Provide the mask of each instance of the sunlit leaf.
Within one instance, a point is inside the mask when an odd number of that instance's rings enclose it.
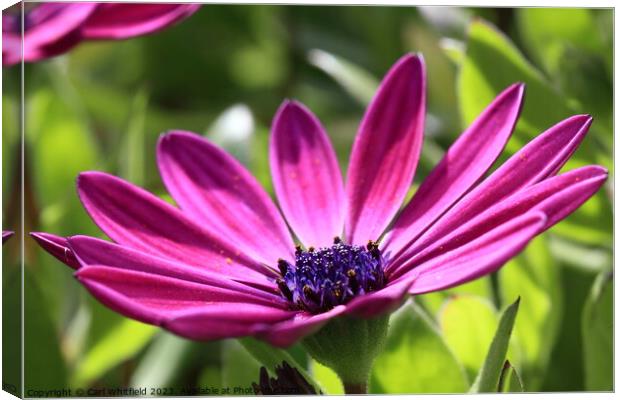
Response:
[[[309,62],[322,70],[329,75],[339,84],[356,100],[362,105],[367,105],[370,101],[379,84],[378,80],[365,70],[354,64],[340,57],[320,49],[313,49],[308,54],[308,58]]]
[[[76,386],[80,386],[91,381],[122,362],[133,356],[146,345],[159,328],[153,326],[144,324],[130,319],[123,319],[121,323],[116,326],[109,332],[88,351],[78,365],[74,372],[72,380]]]
[[[583,269],[586,271],[594,273],[609,269],[612,264],[612,255],[609,249],[593,246],[565,239],[558,236],[551,236],[548,241],[551,253],[558,260],[574,267]]]
[[[188,354],[194,347],[192,342],[188,340],[164,331],[160,331],[156,336],[145,353],[141,358],[132,376],[130,385],[138,387],[156,387],[170,385],[175,377],[183,371],[183,363],[187,358]]]
[[[416,304],[403,307],[391,317],[385,348],[375,361],[371,374],[371,383],[370,388],[372,393],[392,393],[396,394],[417,393],[451,393],[466,392],[468,384],[464,370],[455,357],[428,316]]]
[[[255,128],[253,115],[250,109],[244,104],[237,104],[228,108],[221,114],[218,117],[206,131],[207,138],[222,147],[228,152],[234,155],[240,161],[246,165],[249,165],[253,152],[253,136]]]
[[[461,41],[449,38],[444,38],[440,40],[440,46],[444,52],[453,63],[458,66],[462,63],[465,56],[465,44]]]
[[[145,90],[140,90],[134,97],[127,129],[123,134],[123,145],[121,149],[122,156],[120,160],[122,167],[122,177],[137,185],[143,185],[145,178],[145,147],[146,143],[145,138],[145,122],[148,104],[148,96]]]
[[[512,42],[494,26],[482,20],[475,20],[469,28],[466,55],[460,69],[458,84],[459,103],[464,125],[470,124],[491,100],[506,87],[515,82],[525,82],[527,86],[525,99],[520,118],[513,135],[506,148],[508,154],[514,153],[527,142],[554,124],[575,113],[586,113],[587,110],[574,111],[566,102],[566,98],[548,83],[543,75],[526,59]],[[602,190],[587,202],[570,217],[554,227],[553,232],[569,237],[574,240],[596,244],[611,242],[611,207]],[[585,139],[580,148],[566,164],[565,169],[571,169],[579,166],[596,163],[600,161],[595,155],[597,150],[595,136],[590,135]]]
[[[511,363],[507,359],[502,370],[498,386],[498,392],[523,392],[525,391],[523,382],[517,371]]]
[[[492,292],[491,281],[487,276],[455,287],[440,291],[430,293],[418,296],[416,300],[420,302],[434,315],[438,315],[443,305],[453,296],[467,295],[471,295],[489,299],[492,298]]]
[[[525,44],[535,58],[551,73],[560,72],[563,62],[563,51],[566,46],[570,46],[582,49],[595,54],[610,58],[611,54],[607,53],[603,32],[600,28],[595,13],[611,13],[611,10],[596,10],[585,8],[521,8],[516,10],[516,21]]]
[[[464,366],[471,381],[475,378],[485,359],[485,355],[493,338],[497,326],[498,316],[494,306],[489,300],[481,297],[469,295],[453,295],[444,305],[439,313],[439,324],[443,336],[451,349]]]
[[[484,363],[476,379],[470,389],[470,393],[481,393],[497,391],[500,376],[506,357],[509,345],[511,335],[519,307],[519,298],[514,303],[507,307],[503,312],[499,321],[498,327],[485,359]]]
[[[335,395],[339,395],[344,394],[344,388],[342,383],[340,379],[336,373],[328,367],[325,366],[313,360],[312,359],[311,364],[312,375],[319,385],[320,384],[323,389],[325,394]]]
[[[536,390],[542,382],[544,372],[548,366],[552,349],[558,334],[563,312],[561,276],[562,271],[550,254],[545,236],[539,236],[530,243],[524,252],[507,263],[499,272],[498,282],[501,299],[504,305],[520,295],[521,299],[519,311],[519,317],[516,322],[514,335],[518,340],[521,351],[521,363],[524,379],[529,389]]]
[[[614,339],[613,334],[613,276],[611,272],[603,272],[597,277],[583,310],[582,319],[582,329],[584,341],[585,382],[586,390],[593,391],[612,391],[614,387],[613,380]]]

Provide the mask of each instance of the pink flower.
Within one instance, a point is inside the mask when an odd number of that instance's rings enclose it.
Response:
[[[191,15],[199,8],[199,4],[142,4],[120,3],[64,3],[26,3],[24,14],[23,56],[22,58],[22,48],[21,6],[3,11],[3,65],[13,65],[23,61],[34,62],[64,53],[68,51],[83,40],[111,39],[119,40],[152,33],[165,28]]]
[[[3,245],[12,235],[13,237],[14,232],[10,231],[2,231],[2,241]]]
[[[189,339],[206,340],[246,336],[257,336],[276,346],[288,346],[320,329],[330,319],[345,315],[368,318],[389,312],[400,306],[407,296],[446,289],[475,279],[495,271],[524,248],[531,239],[567,216],[596,192],[608,176],[604,167],[588,166],[556,175],[586,135],[592,119],[585,115],[572,116],[545,131],[485,178],[510,136],[520,111],[525,85],[516,83],[502,92],[448,150],[444,158],[421,184],[411,201],[399,212],[413,178],[422,146],[425,111],[425,72],[422,58],[407,54],[389,70],[363,119],[353,147],[345,185],[330,140],[316,117],[297,101],[285,101],[274,117],[270,147],[271,172],[281,212],[251,174],[234,158],[196,134],[176,131],[162,135],[157,148],[158,163],[163,180],[179,209],[125,180],[100,172],[84,172],[77,178],[79,198],[94,221],[114,242],[83,236],[61,237],[37,232],[32,235],[45,249],[74,269],[76,278],[105,305],[129,317],[162,327]],[[296,249],[289,226],[303,246]]]

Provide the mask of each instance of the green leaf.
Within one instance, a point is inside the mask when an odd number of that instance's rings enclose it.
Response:
[[[572,46],[595,53],[605,54],[605,45],[593,11],[585,8],[522,8],[516,10],[516,20],[521,36],[533,55],[551,74],[561,70],[562,66],[566,60],[562,58],[564,46]]]
[[[591,273],[596,273],[607,270],[612,266],[612,255],[609,249],[592,246],[577,242],[565,239],[559,236],[549,236],[549,244],[550,250],[554,258],[572,267],[579,268]]]
[[[552,348],[558,335],[563,311],[561,276],[561,270],[551,255],[547,243],[547,236],[539,236],[530,243],[524,252],[507,263],[498,273],[498,284],[502,304],[507,304],[510,300],[520,296],[521,300],[518,320],[516,321],[514,335],[518,342],[521,353],[520,363],[524,379],[528,384],[529,390],[538,390],[548,366]]]
[[[456,65],[461,65],[465,57],[465,44],[461,41],[449,38],[442,38],[439,43],[440,46],[446,56]]]
[[[2,283],[2,361],[3,370],[2,374],[3,390],[19,397],[22,392],[22,380],[21,382],[23,364],[21,355],[21,351],[23,342],[22,329],[22,314],[21,312],[23,301],[21,282],[21,268],[17,265],[9,264],[3,254]]]
[[[164,331],[160,331],[156,336],[145,353],[141,358],[133,374],[130,382],[130,386],[140,387],[144,386],[149,387],[161,387],[165,385],[170,385],[174,378],[176,378],[183,369],[183,364],[186,360],[188,355],[193,349],[193,343],[188,340]]]
[[[457,88],[461,115],[465,126],[469,125],[492,100],[495,96],[512,83],[520,81],[527,83],[526,95],[520,118],[513,135],[506,147],[506,156],[514,153],[533,138],[556,123],[576,113],[585,113],[589,110],[573,110],[566,101],[566,96],[559,92],[547,82],[542,74],[530,64],[509,38],[487,22],[477,19],[470,25],[465,59],[461,65]],[[604,197],[604,190],[592,198],[568,218],[553,228],[553,232],[577,241],[599,245],[603,243],[611,243],[612,219],[610,201]],[[604,161],[597,156],[596,137],[589,134],[564,168],[569,169]],[[613,166],[609,163],[604,165],[609,169]]]
[[[254,151],[253,147],[254,143],[253,137],[255,129],[254,119],[251,110],[244,104],[236,104],[223,111],[206,131],[207,138],[219,145],[247,166],[250,162]]]
[[[584,352],[585,386],[588,391],[613,391],[613,357],[614,353],[613,338],[613,276],[611,272],[602,272],[596,279],[584,307],[582,317],[582,328],[584,343]]]
[[[332,395],[341,395],[345,394],[343,385],[340,379],[336,373],[331,369],[329,367],[325,366],[314,360],[311,360],[311,368],[312,374],[319,385],[324,388],[324,393]]]
[[[458,87],[459,102],[464,125],[469,125],[500,91],[515,82],[521,81],[527,83],[527,93],[520,119],[515,132],[518,143],[509,143],[508,151],[513,152],[527,141],[541,132],[540,127],[544,128],[569,116],[569,112],[558,94],[546,83],[542,74],[529,63],[509,39],[488,22],[477,18],[469,27],[467,47],[464,60],[461,66]]]
[[[540,391],[581,391],[585,390],[583,365],[584,367],[583,352],[575,349],[583,349],[583,344],[581,319],[576,317],[579,313],[575,310],[582,310],[595,279],[590,272],[562,264],[559,282],[562,288],[562,300],[563,308],[568,311],[563,313],[558,337],[551,353],[549,365],[544,374],[544,381]],[[528,381],[528,390],[534,390],[530,386]]]
[[[55,327],[48,313],[47,303],[40,290],[29,268],[24,268],[24,294],[23,298],[24,316],[24,379],[25,391],[32,390],[48,390],[52,388],[59,388],[66,387],[67,379],[66,366],[58,345],[59,341]]]
[[[321,391],[325,392],[321,387],[306,370],[306,368],[301,366],[290,353],[284,350],[276,348],[262,341],[249,337],[239,339],[239,342],[247,352],[253,356],[259,362],[261,366],[265,366],[271,374],[275,374],[275,365],[281,365],[283,361],[285,361],[300,372],[309,383],[317,389],[317,392]]]
[[[370,102],[379,84],[378,80],[368,72],[362,68],[340,57],[323,50],[315,49],[309,52],[307,57],[309,62],[329,75],[339,84],[357,101],[362,105],[365,106]]]
[[[258,382],[261,363],[254,358],[237,340],[227,340],[222,343],[221,360],[222,375],[221,376],[223,388],[230,388],[231,392],[227,394],[242,395],[253,394],[252,382]],[[237,388],[237,392],[233,394],[233,388]]]
[[[75,386],[82,386],[101,376],[106,372],[120,363],[132,357],[145,346],[156,332],[158,328],[153,326],[144,324],[130,319],[123,318],[121,322],[112,329],[93,346],[88,351],[75,369],[72,379]]]
[[[517,371],[511,363],[507,359],[501,372],[498,388],[498,392],[525,392],[523,382]]]
[[[486,352],[491,344],[498,320],[497,312],[491,302],[485,298],[468,295],[455,295],[446,302],[439,313],[439,324],[444,338],[446,342],[465,368],[469,378],[473,381],[484,362]]]
[[[463,369],[441,336],[438,330],[430,319],[419,306],[412,304],[401,308],[398,312],[392,315],[385,347],[383,351],[376,359],[371,373],[370,387],[371,393],[390,393],[397,394],[420,393],[451,393],[466,392],[468,384],[467,379]]]
[[[123,154],[120,161],[122,168],[122,177],[137,185],[143,185],[145,180],[145,148],[146,144],[145,137],[145,122],[148,105],[148,96],[145,90],[140,90],[134,97],[126,133],[122,135],[124,144],[121,149]]]
[[[484,277],[446,290],[425,294],[417,297],[417,301],[421,302],[428,311],[433,315],[438,315],[444,303],[454,296],[467,295],[477,296],[483,298],[492,298],[492,290],[490,278]]]
[[[519,307],[519,298],[512,304],[506,308],[500,319],[496,333],[490,346],[484,363],[476,379],[470,389],[470,393],[478,393],[493,392],[497,391],[500,375],[506,358],[511,334]]]

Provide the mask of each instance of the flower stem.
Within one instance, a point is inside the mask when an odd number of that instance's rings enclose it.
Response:
[[[318,362],[330,368],[338,375],[344,386],[346,394],[366,394],[373,361],[381,350],[385,341],[389,318],[388,314],[370,319],[366,319],[344,316],[333,319],[313,335],[305,338],[302,343],[310,355]]]
[[[368,386],[366,382],[358,383],[347,383],[343,382],[344,390],[345,390],[345,394],[367,394],[368,392],[367,390]]]

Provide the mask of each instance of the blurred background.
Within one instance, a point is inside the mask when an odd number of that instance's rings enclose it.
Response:
[[[428,69],[428,108],[425,144],[412,193],[456,137],[501,90],[517,80],[528,83],[522,116],[502,160],[545,129],[573,114],[590,113],[595,121],[582,146],[564,169],[595,163],[609,168],[611,177],[603,189],[571,217],[535,241],[497,274],[449,291],[416,297],[393,317],[386,349],[376,362],[371,379],[372,393],[466,392],[482,364],[497,325],[499,311],[522,296],[509,356],[527,391],[612,390],[613,331],[612,326],[612,152],[613,12],[605,9],[520,9],[225,5],[204,5],[193,17],[158,34],[124,41],[82,43],[68,54],[25,67],[25,231],[44,231],[66,236],[77,234],[101,235],[79,204],[74,182],[79,171],[100,170],[115,174],[168,199],[155,165],[155,144],[159,134],[173,128],[197,132],[222,145],[244,163],[272,194],[267,155],[268,130],[277,107],[286,98],[296,98],[312,109],[328,130],[343,170],[363,111],[384,73],[405,52],[422,52]],[[29,237],[25,237],[25,389],[84,388],[143,386],[155,388],[246,387],[257,381],[260,364],[235,339],[204,343],[187,341],[113,313],[95,301],[72,277],[72,271],[43,251]],[[3,69],[2,176],[3,228],[18,231],[20,218],[19,121],[19,66]],[[4,311],[18,307],[19,293],[5,289],[18,285],[20,240],[16,236],[3,247]],[[342,393],[342,387],[331,371],[311,361],[297,345],[289,353],[318,379],[327,393]],[[6,375],[16,367],[19,347],[4,346],[3,364]],[[4,312],[4,326],[18,327],[17,316]],[[5,344],[20,339],[5,333]]]

